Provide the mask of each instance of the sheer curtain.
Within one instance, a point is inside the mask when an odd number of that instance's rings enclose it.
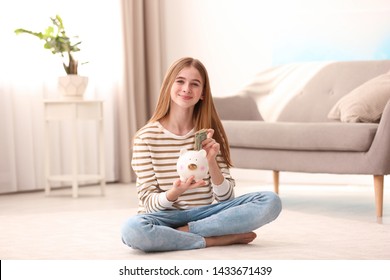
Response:
[[[87,89],[86,98],[104,100],[106,159],[106,173],[108,182],[121,180],[119,154],[124,153],[118,145],[121,128],[118,125],[118,101],[125,94],[124,81],[124,69],[123,30],[120,0],[81,1],[77,0],[58,1],[48,0],[16,0],[0,2],[0,39],[1,43],[0,62],[0,193],[42,189],[44,185],[43,166],[44,141],[43,98],[59,98],[56,88],[57,77],[64,74],[61,59],[43,48],[43,41],[28,35],[15,35],[14,30],[19,27],[42,32],[50,22],[50,18],[58,14],[62,17],[68,35],[79,35],[81,42],[81,52],[77,53],[80,62],[89,62],[79,67],[79,74],[89,76],[89,84]],[[67,144],[71,136],[66,125],[54,124],[51,130],[53,139],[52,172],[66,172],[69,168],[69,148]],[[82,152],[81,164],[87,173],[97,170],[96,158],[97,152],[95,125],[87,123],[85,127],[80,127],[81,139],[79,140]]]

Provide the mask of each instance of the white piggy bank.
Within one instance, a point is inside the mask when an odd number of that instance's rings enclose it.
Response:
[[[177,171],[180,177],[180,180],[184,182],[191,176],[194,176],[194,180],[197,182],[203,179],[207,175],[209,167],[206,156],[206,151],[202,149],[198,151],[189,151],[186,149],[181,149],[179,158],[177,162]]]

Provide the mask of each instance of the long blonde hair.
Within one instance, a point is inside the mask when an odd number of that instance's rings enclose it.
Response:
[[[170,94],[171,88],[179,72],[184,68],[192,66],[198,70],[203,80],[203,89],[202,93],[203,99],[198,102],[195,106],[193,116],[193,121],[195,126],[195,130],[199,130],[203,128],[211,128],[215,130],[213,138],[220,144],[221,153],[228,167],[232,167],[232,163],[230,155],[229,143],[224,129],[213,102],[210,85],[208,74],[206,68],[199,60],[189,57],[185,57],[178,60],[171,65],[166,74],[160,90],[159,98],[156,107],[155,111],[149,122],[154,122],[160,120],[169,114],[171,101]]]

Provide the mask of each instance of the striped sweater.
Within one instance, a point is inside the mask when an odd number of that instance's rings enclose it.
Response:
[[[231,175],[221,155],[217,155],[217,160],[225,180],[221,185],[217,186],[213,185],[209,173],[205,179],[206,185],[184,192],[176,201],[172,202],[168,201],[165,194],[166,191],[173,187],[173,184],[179,177],[176,170],[176,164],[182,148],[190,150],[194,150],[194,138],[195,132],[193,128],[187,135],[181,136],[176,135],[168,131],[158,122],[154,122],[146,125],[136,133],[134,140],[133,151],[132,166],[137,176],[137,181],[136,183],[139,201],[138,213],[148,213],[165,210],[180,209],[187,209],[200,206],[209,205],[215,201],[222,201],[230,199],[234,197],[234,190],[235,182]]]

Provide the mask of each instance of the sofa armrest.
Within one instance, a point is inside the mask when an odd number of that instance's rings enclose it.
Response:
[[[390,174],[390,99],[386,105],[384,110],[374,139],[370,149],[367,155],[368,164],[374,165],[374,169],[379,171],[375,175],[385,175]]]
[[[223,120],[253,120],[262,121],[263,119],[259,111],[256,103],[254,99],[249,96],[243,95],[233,95],[235,96],[221,97],[213,97],[214,104],[218,113],[219,117]]]

